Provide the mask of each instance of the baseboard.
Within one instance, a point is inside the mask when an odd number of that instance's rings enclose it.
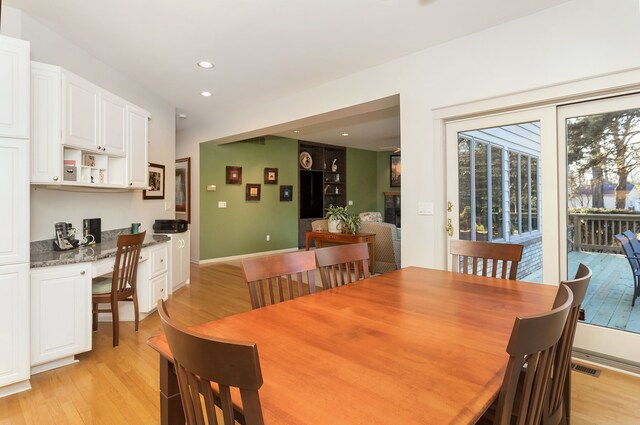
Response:
[[[278,254],[282,253],[298,251],[300,249],[296,248],[289,248],[278,250],[262,252],[246,254],[234,256],[216,258],[212,259],[200,260],[196,263],[200,265],[226,262],[241,260],[245,258],[249,258],[254,257],[261,256]]]
[[[31,375],[34,375],[43,372],[58,368],[72,364],[78,362],[73,355],[64,358],[31,367]]]
[[[587,350],[578,350],[574,349],[572,353],[573,359],[619,372],[638,377],[640,377],[640,364],[630,363],[627,361],[613,357],[605,356],[601,354],[590,352]]]
[[[0,398],[4,397],[24,391],[32,389],[29,379],[23,381],[0,388]]]

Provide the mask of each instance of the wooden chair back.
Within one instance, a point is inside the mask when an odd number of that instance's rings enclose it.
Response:
[[[562,302],[560,306],[547,313],[521,318],[516,318],[509,342],[507,346],[507,351],[510,356],[501,389],[499,394],[494,425],[508,425],[512,423],[512,416],[516,416],[518,425],[537,425],[541,422],[545,392],[549,384],[552,369],[555,347],[562,335],[573,300],[572,292],[564,285],[560,285],[557,301]],[[518,384],[522,373],[522,379],[520,389]]]
[[[316,260],[320,273],[323,289],[328,289],[353,282],[370,277],[369,264],[369,251],[367,243],[359,243],[357,244],[346,244],[317,249],[315,250]]]
[[[117,248],[112,279],[112,295],[119,299],[126,297],[134,293],[136,289],[137,273],[142,245],[147,231],[136,234],[132,234],[120,235],[117,240]]]
[[[463,273],[494,277],[506,279],[515,280],[519,263],[522,258],[523,246],[518,244],[512,244],[488,242],[460,240],[451,240],[450,247],[450,253],[452,254],[454,263],[459,265],[459,271]]]
[[[592,274],[591,268],[581,263],[574,278],[575,279],[561,282],[561,286],[566,285],[571,291],[573,299],[562,335],[556,347],[554,359],[553,373],[547,393],[547,397],[543,414],[543,425],[558,425],[563,422],[563,417],[568,418],[570,411],[570,381],[571,371],[570,367],[572,350],[580,309],[588,288]],[[552,307],[557,308],[563,304],[563,298],[560,289]]]
[[[215,409],[216,404],[222,409],[223,424],[234,425],[234,409],[230,391],[232,387],[239,389],[242,403],[242,413],[245,425],[264,424],[259,395],[259,390],[263,382],[256,343],[226,340],[205,336],[189,330],[183,325],[170,319],[164,300],[159,300],[158,305],[158,312],[174,361],[186,423],[190,425],[218,424]],[[213,392],[212,383],[217,384],[218,393]],[[201,395],[205,401],[201,401]]]
[[[315,293],[315,276],[316,264],[314,251],[299,251],[290,253],[268,256],[251,258],[242,260],[241,265],[248,286],[252,307],[254,309],[304,295],[304,289],[306,285],[308,293]],[[297,295],[294,291],[294,280],[296,283]]]

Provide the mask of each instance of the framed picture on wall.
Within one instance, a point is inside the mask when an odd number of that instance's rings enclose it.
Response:
[[[143,199],[164,199],[165,181],[165,166],[159,164],[149,163],[148,172],[148,179],[149,189],[142,191]]]
[[[390,155],[390,187],[401,187],[401,155]]]
[[[246,187],[246,201],[260,201],[261,189],[261,185],[259,184],[247,184]]]
[[[234,166],[226,166],[226,184],[242,184],[242,167]]]
[[[291,185],[281,185],[280,188],[280,201],[283,202],[292,201],[293,190],[293,186]]]
[[[182,159],[177,159],[175,163],[175,196],[176,216],[180,218],[184,217],[190,224],[190,158],[184,158]]]
[[[265,168],[264,171],[264,184],[277,184],[278,182],[278,168]]]

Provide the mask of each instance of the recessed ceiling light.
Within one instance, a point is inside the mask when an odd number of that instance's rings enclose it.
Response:
[[[294,134],[295,132],[296,134],[301,132],[298,130],[294,130]]]
[[[209,97],[212,96],[212,93],[208,91],[202,91],[200,94],[205,97]]]
[[[205,69],[210,69],[214,67],[214,64],[210,62],[206,61],[201,61],[197,63],[198,66]]]
[[[343,135],[344,137],[349,136],[349,133],[342,133],[342,137]]]
[[[182,119],[186,119],[187,117],[187,115],[185,114],[178,114],[178,118]]]

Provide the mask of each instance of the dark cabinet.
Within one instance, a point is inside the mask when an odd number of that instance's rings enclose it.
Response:
[[[299,247],[303,247],[305,243],[305,232],[311,229],[311,221],[324,218],[325,209],[332,205],[346,206],[346,151],[344,147],[334,146],[304,141],[299,141],[299,154],[298,158],[299,178]]]
[[[384,221],[396,225],[399,229],[401,226],[401,211],[400,192],[384,192]]]

